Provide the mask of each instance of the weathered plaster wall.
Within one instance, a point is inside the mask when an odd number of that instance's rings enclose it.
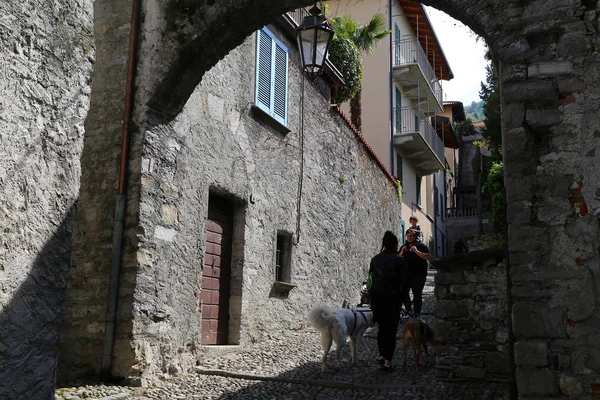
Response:
[[[81,154],[84,134],[83,123],[89,104],[89,87],[94,51],[92,32],[92,6],[90,1],[75,2],[36,0],[0,1],[0,233],[0,357],[0,399],[51,399],[54,382],[54,376],[58,354],[67,280],[71,259],[72,221],[78,194]]]
[[[328,89],[323,81],[305,82],[304,165],[300,242],[292,250],[292,283],[297,286],[286,299],[270,296],[272,291],[275,241],[277,230],[295,233],[300,151],[299,137],[301,77],[296,52],[292,53],[289,69],[288,125],[292,132],[283,135],[262,122],[251,109],[254,99],[255,36],[252,35],[207,73],[179,116],[170,125],[146,130],[142,162],[142,189],[140,223],[140,241],[134,305],[133,339],[138,365],[145,365],[145,370],[131,369],[132,359],[118,357],[116,370],[123,375],[142,373],[145,378],[156,372],[188,368],[195,355],[189,351],[199,347],[201,329],[198,309],[199,279],[204,252],[208,194],[211,190],[230,195],[242,210],[243,250],[233,257],[234,267],[242,271],[233,282],[242,300],[235,307],[241,308],[240,345],[258,340],[265,334],[305,325],[305,314],[314,302],[340,306],[345,299],[358,304],[359,287],[366,275],[369,259],[379,250],[381,237],[386,229],[398,230],[400,226],[400,205],[394,186],[339,115],[330,109]],[[295,44],[280,34],[281,39],[292,49]]]

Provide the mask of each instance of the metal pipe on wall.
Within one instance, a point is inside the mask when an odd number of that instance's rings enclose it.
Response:
[[[105,325],[105,335],[100,373],[103,378],[109,378],[111,373],[117,309],[123,240],[123,236],[126,206],[126,193],[127,167],[129,155],[129,132],[133,106],[133,93],[135,77],[136,50],[139,27],[139,18],[140,0],[132,0],[132,9],[129,42],[126,85],[120,159],[120,167],[118,185],[118,194],[115,209],[115,218],[114,216],[111,268],[109,276],[109,285],[107,298],[108,302]]]
[[[394,144],[394,130],[393,101],[394,86],[393,79],[393,55],[394,45],[393,38],[390,33],[389,58],[389,110],[390,132],[390,170],[394,172],[394,161],[395,157]],[[392,8],[392,0],[388,0],[388,12],[389,16],[388,21],[390,31],[393,27]]]

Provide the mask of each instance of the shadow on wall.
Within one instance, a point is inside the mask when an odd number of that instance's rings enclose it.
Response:
[[[59,353],[61,332],[66,296],[68,277],[70,268],[72,229],[75,206],[74,204],[57,227],[52,236],[38,254],[24,281],[13,295],[9,303],[3,305],[0,311],[0,399],[29,400],[52,399],[54,395],[55,375]]]

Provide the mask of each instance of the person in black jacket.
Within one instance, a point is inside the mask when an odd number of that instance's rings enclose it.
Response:
[[[429,254],[429,250],[427,246],[419,241],[417,232],[412,229],[407,229],[406,234],[407,242],[400,248],[400,255],[405,257],[407,266],[405,277],[404,304],[408,313],[407,318],[411,313],[411,303],[409,295],[409,289],[413,291],[414,317],[420,318],[422,303],[422,293],[425,285],[427,274]]]
[[[374,282],[370,294],[371,307],[375,320],[378,324],[377,342],[380,356],[380,362],[384,371],[392,371],[391,363],[396,345],[396,335],[400,319],[401,304],[404,297],[402,290],[403,274],[405,266],[404,258],[398,255],[398,238],[390,231],[386,231],[382,240],[382,251],[371,259],[369,273]]]

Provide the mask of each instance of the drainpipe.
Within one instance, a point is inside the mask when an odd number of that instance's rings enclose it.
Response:
[[[118,194],[116,202],[113,232],[111,267],[109,278],[108,299],[108,305],[105,326],[105,334],[100,374],[104,378],[109,378],[111,373],[118,298],[124,226],[126,206],[126,191],[127,163],[129,155],[129,127],[131,119],[133,104],[133,91],[135,76],[135,55],[139,25],[139,16],[140,0],[132,0],[132,9],[129,42],[125,99],[122,132],[122,140],[120,158],[120,169],[118,185]]]

